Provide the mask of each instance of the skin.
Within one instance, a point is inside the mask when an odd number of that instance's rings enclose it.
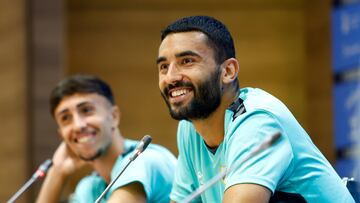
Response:
[[[110,181],[110,176],[112,168],[117,158],[123,151],[123,139],[118,128],[120,117],[120,113],[118,107],[113,105],[104,97],[94,93],[89,94],[75,94],[70,96],[64,97],[55,110],[54,115],[56,121],[58,125],[58,131],[63,141],[57,149],[53,157],[53,165],[50,169],[44,182],[37,200],[38,203],[47,202],[59,202],[62,190],[68,177],[88,164],[101,175],[108,184]],[[142,184],[135,182],[120,188],[113,192],[108,202],[146,202],[146,196]],[[85,161],[81,158],[89,159],[95,156],[100,149],[106,152],[92,161]]]
[[[233,58],[227,59],[221,64],[216,64],[214,55],[214,51],[207,43],[207,36],[201,32],[195,31],[189,32],[171,33],[163,40],[159,48],[159,52],[157,62],[159,73],[159,87],[161,92],[164,93],[164,89],[170,85],[175,84],[181,81],[190,82],[194,85],[196,90],[197,85],[208,78],[210,73],[214,72],[216,68],[220,68],[220,88],[222,89],[221,104],[210,116],[205,119],[193,119],[191,120],[196,130],[202,137],[208,146],[215,148],[220,145],[224,138],[224,121],[225,111],[228,107],[238,96],[236,89],[232,84],[237,78],[239,67],[237,60]],[[268,189],[262,186],[254,184],[238,184],[232,186],[225,191],[223,201],[225,203],[235,202],[254,203],[264,203],[269,201],[271,193]],[[167,96],[171,109],[175,112],[189,104],[194,96],[194,90],[190,88],[178,87],[170,90]],[[178,95],[176,91],[183,93]]]

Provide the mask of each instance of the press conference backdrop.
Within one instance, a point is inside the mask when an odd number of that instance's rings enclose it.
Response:
[[[341,176],[354,177],[358,180],[360,177],[360,167],[359,163],[360,155],[360,1],[354,1],[347,4],[340,4],[335,6],[332,13],[332,67],[334,79],[333,91],[334,107],[334,137],[337,154],[336,169]]]

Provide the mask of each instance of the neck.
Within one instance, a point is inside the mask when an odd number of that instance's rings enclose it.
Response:
[[[197,132],[201,135],[205,142],[209,147],[216,147],[220,145],[223,141],[224,137],[224,121],[226,109],[230,106],[233,101],[237,98],[239,93],[238,92],[234,93],[225,92],[222,97],[220,106],[207,118],[205,119],[192,120],[192,122]]]
[[[92,162],[91,163],[95,171],[108,183],[110,182],[111,178],[111,172],[114,165],[119,155],[123,153],[124,149],[124,139],[121,135],[118,129],[113,134],[112,141],[110,146],[108,150],[100,157]]]

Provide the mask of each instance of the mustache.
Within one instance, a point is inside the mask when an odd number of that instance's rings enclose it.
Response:
[[[167,85],[163,90],[164,94],[167,95],[169,94],[169,91],[175,88],[182,87],[188,87],[194,89],[195,89],[194,85],[190,82],[178,81],[180,82],[175,82],[177,83]]]

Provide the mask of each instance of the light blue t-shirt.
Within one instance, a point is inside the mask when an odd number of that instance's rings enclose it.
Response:
[[[132,182],[139,182],[143,185],[147,198],[147,202],[152,203],[167,203],[170,201],[169,196],[171,190],[175,167],[176,161],[175,157],[168,150],[161,146],[153,144],[150,144],[144,152],[133,161],[105,195],[101,202],[106,202],[110,197],[113,191]],[[77,203],[90,203],[95,201],[105,189],[107,185],[103,178],[94,172],[93,174],[82,179],[77,186],[74,194],[70,202]],[[111,172],[111,180],[113,180],[124,166],[128,163],[129,158],[132,154],[138,143],[137,141],[130,140],[126,139],[124,143],[125,149],[125,154],[119,156]]]
[[[219,145],[215,153],[211,153],[201,137],[196,131],[191,122],[187,121],[180,121],[178,128],[178,147],[179,151],[178,162],[173,187],[171,194],[171,199],[177,202],[182,200],[221,171],[225,170],[233,165],[237,166],[226,177],[204,192],[195,202],[217,203],[222,201],[224,192],[227,188],[240,183],[251,183],[261,185],[269,189],[273,193],[271,201],[282,199],[284,203],[291,198],[299,198],[294,202],[325,203],[354,202],[350,194],[330,164],[313,143],[308,135],[283,103],[271,95],[260,89],[246,88],[240,90],[240,96],[225,112],[225,134],[223,142]],[[251,151],[277,132],[281,133],[280,139],[272,146],[244,162],[239,164]]]

